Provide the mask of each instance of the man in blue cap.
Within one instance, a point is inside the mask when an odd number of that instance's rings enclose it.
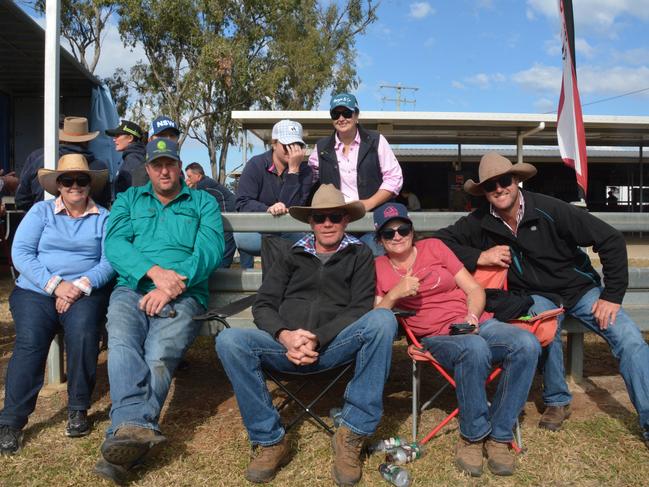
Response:
[[[223,228],[218,203],[208,192],[189,189],[181,178],[181,163],[176,142],[165,139],[157,139],[147,143],[145,168],[150,180],[145,186],[130,188],[118,196],[112,208],[105,236],[105,255],[118,275],[117,284],[111,296],[107,317],[107,326],[109,346],[108,367],[112,404],[110,414],[111,423],[101,450],[102,458],[95,467],[96,473],[117,483],[123,482],[129,469],[142,461],[149,451],[166,440],[160,432],[159,417],[169,389],[174,370],[200,330],[200,323],[193,320],[193,316],[203,313],[209,298],[208,279],[222,258],[224,247]]]
[[[340,93],[333,96],[330,102],[330,114],[335,131],[332,135],[319,140],[308,161],[314,173],[314,181],[318,179],[321,184],[332,184],[342,192],[346,202],[360,200],[368,212],[394,198],[400,193],[403,182],[402,170],[386,139],[377,132],[366,130],[359,123],[359,107],[356,97],[349,93]],[[373,240],[373,234],[367,234],[360,239],[372,248],[375,255],[383,253]]]
[[[159,138],[165,138],[173,141],[178,142],[180,134],[177,124],[175,121],[168,117],[163,115],[164,116],[159,116],[152,121],[152,126],[150,138],[149,140],[153,140]]]

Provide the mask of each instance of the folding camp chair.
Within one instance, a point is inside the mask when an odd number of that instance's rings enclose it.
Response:
[[[419,415],[426,409],[449,387],[456,388],[456,383],[452,376],[419,341],[407,324],[406,319],[409,314],[408,312],[397,312],[396,315],[398,320],[405,332],[409,342],[408,353],[412,361],[412,412],[413,420],[412,431],[413,441],[417,441]],[[544,336],[553,336],[552,327],[556,332],[557,316],[563,313],[563,308],[553,309],[525,320],[516,320],[515,326],[524,327],[537,336],[543,324]],[[420,363],[429,363],[447,382],[428,400],[420,407],[420,396],[421,370]],[[496,288],[506,288],[506,277],[507,269],[491,268],[481,268],[473,275],[483,287]],[[432,439],[438,433],[454,418],[459,414],[459,408],[455,408],[452,412],[431,430],[419,443],[423,445]],[[514,450],[520,452],[522,448],[522,437],[519,425],[516,421],[515,441],[511,443]],[[498,377],[502,371],[502,367],[495,367],[489,375],[486,381],[485,387]]]
[[[314,406],[347,374],[353,369],[354,361],[343,364],[335,369],[307,375],[299,374],[278,373],[267,369],[263,369],[266,379],[271,381],[288,396],[275,406],[279,413],[294,402],[301,411],[289,421],[285,422],[284,429],[288,431],[307,415],[318,425],[331,436],[335,432],[314,410]],[[216,320],[224,327],[229,328],[228,318],[243,311],[254,304],[257,294],[253,294],[219,308],[210,309],[204,314],[193,317],[198,321]],[[261,256],[262,260],[262,278],[282,254],[289,252],[291,245],[289,241],[273,235],[269,235],[262,238]],[[316,396],[309,400],[301,400],[298,396],[313,380],[313,376],[325,377],[328,379],[323,387]],[[301,383],[295,387],[290,387],[289,383],[294,383],[296,378],[301,379]]]

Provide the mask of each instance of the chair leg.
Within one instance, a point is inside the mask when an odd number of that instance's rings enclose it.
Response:
[[[418,424],[419,402],[421,371],[416,361],[413,360],[412,363],[412,441],[415,442],[417,441]]]
[[[523,449],[523,443],[522,434],[519,421],[517,417],[515,425],[515,441],[512,445],[512,447],[517,453],[521,453]]]

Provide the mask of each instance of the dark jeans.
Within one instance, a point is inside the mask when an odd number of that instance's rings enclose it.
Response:
[[[92,291],[91,296],[84,296],[73,303],[67,312],[59,315],[55,308],[55,298],[17,287],[13,291],[9,300],[11,312],[15,323],[16,337],[13,353],[8,366],[5,384],[5,399],[4,408],[0,413],[0,424],[22,429],[26,425],[29,416],[35,408],[38,394],[43,385],[46,361],[50,345],[60,326],[64,331],[64,340],[67,358],[68,410],[87,410],[91,403],[91,395],[95,385],[97,358],[99,349],[100,325],[105,317],[111,285]]]
[[[225,246],[223,255],[221,263],[218,268],[228,268],[231,266],[236,249],[236,244],[232,232],[224,232],[224,238]]]

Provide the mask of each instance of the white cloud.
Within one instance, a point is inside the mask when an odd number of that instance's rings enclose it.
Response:
[[[459,83],[463,85],[463,86],[468,85],[476,86],[481,89],[486,89],[490,88],[492,84],[497,83],[503,82],[507,79],[503,74],[499,73],[490,74],[486,73],[477,73],[477,74],[464,78],[463,83]]]
[[[626,64],[633,65],[637,66],[646,63],[649,58],[649,48],[633,48],[625,51],[614,52],[613,56],[616,61],[620,61]]]
[[[576,0],[573,6],[576,29],[585,28],[593,29],[608,37],[614,37],[620,26],[621,18],[625,16],[631,17],[645,21],[649,21],[649,2],[645,0]],[[557,0],[527,0],[527,15],[530,20],[536,19],[536,13],[551,19],[557,18],[559,13]]]
[[[424,1],[422,2],[414,2],[410,4],[410,8],[409,17],[416,19],[422,19],[426,17],[435,13],[435,9],[428,2]]]
[[[95,71],[95,75],[101,78],[111,76],[117,67],[121,67],[127,71],[140,60],[145,60],[145,55],[141,46],[137,46],[133,49],[125,47],[120,39],[116,23],[109,23],[106,27],[103,39],[100,59]],[[92,58],[93,53],[92,51],[87,54],[88,59]]]
[[[584,38],[576,37],[575,40],[575,45],[576,53],[584,56],[585,58],[589,59],[593,58],[595,54],[595,50]]]
[[[458,89],[465,89],[466,87],[462,82],[455,80],[451,82],[451,85],[452,87]]]
[[[553,66],[547,66],[539,64],[535,64],[530,68],[512,75],[512,80],[526,89],[533,91],[550,91],[559,92],[561,80],[561,70]]]
[[[534,105],[538,113],[548,113],[556,111],[558,106],[558,94],[556,99],[552,100],[552,99],[545,97],[540,98],[535,101]]]

